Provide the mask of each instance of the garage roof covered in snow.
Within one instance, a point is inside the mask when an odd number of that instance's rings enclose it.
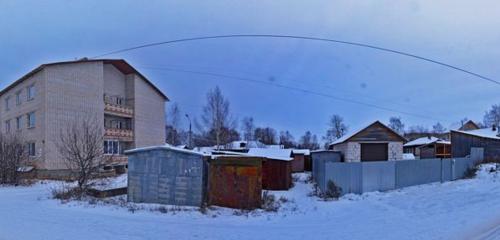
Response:
[[[432,137],[424,137],[418,138],[405,144],[404,143],[404,147],[420,146],[434,143],[447,144],[451,144],[451,142],[440,139],[436,137],[430,136]]]
[[[271,159],[281,160],[285,161],[289,161],[293,160],[292,155],[292,150],[290,149],[267,148],[252,148],[250,149],[249,150],[248,155],[253,156],[261,157],[265,157]]]
[[[452,132],[456,132],[465,134],[479,137],[492,139],[496,139],[500,140],[500,138],[498,130],[494,130],[491,128],[481,128],[483,129],[479,129],[466,131],[452,130]]]

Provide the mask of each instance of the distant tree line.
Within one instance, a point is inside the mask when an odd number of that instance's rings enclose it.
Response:
[[[208,146],[217,146],[221,147],[233,141],[239,140],[254,141],[258,141],[268,145],[281,145],[285,148],[298,148],[317,149],[321,147],[317,136],[309,131],[306,131],[297,141],[289,130],[285,130],[279,131],[272,127],[268,126],[256,126],[253,117],[244,117],[241,121],[241,126],[238,132],[238,122],[232,114],[230,110],[230,102],[223,94],[218,86],[208,92],[206,96],[206,104],[203,106],[201,115],[193,119],[195,130],[192,134],[192,140],[193,146],[199,147]],[[166,142],[172,145],[188,145],[189,137],[189,132],[180,126],[182,119],[182,111],[177,103],[173,103],[169,108],[167,112],[166,123]]]
[[[223,146],[235,140],[258,141],[268,145],[280,145],[286,148],[300,148],[311,149],[328,148],[329,144],[340,138],[348,133],[349,128],[344,119],[341,115],[335,114],[331,115],[326,125],[326,131],[322,139],[325,144],[321,146],[317,135],[313,134],[311,131],[307,131],[297,139],[287,130],[283,130],[279,131],[272,127],[268,126],[256,126],[254,118],[250,116],[246,116],[241,119],[239,129],[237,120],[231,112],[229,99],[225,97],[218,86],[209,91],[206,96],[206,104],[202,109],[202,113],[193,119],[195,130],[192,134],[192,145],[197,147],[210,146]],[[182,116],[181,111],[177,103],[171,105],[167,114],[166,137],[166,142],[173,145],[188,145],[189,139],[189,132],[181,127]],[[438,136],[442,135],[448,131],[440,122],[437,122],[429,128],[423,125],[416,125],[406,126],[400,116],[394,116],[389,118],[387,125],[396,132],[402,135],[411,136],[435,135]],[[494,104],[484,115],[483,122],[476,122],[481,127],[490,127],[494,125],[500,126],[500,104]],[[463,126],[468,120],[466,117],[459,120],[458,124]]]

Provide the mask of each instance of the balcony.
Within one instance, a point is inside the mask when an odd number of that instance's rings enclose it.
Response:
[[[134,113],[134,111],[130,104],[128,100],[123,97],[107,95],[105,94],[103,98],[104,102],[104,110],[106,114],[108,114],[123,117],[132,118]]]
[[[109,155],[109,159],[107,159],[107,165],[112,165],[110,166],[119,165],[123,165],[127,164],[128,160],[128,157],[124,155]]]
[[[105,128],[105,138],[109,138],[116,139],[122,141],[133,141],[133,136],[134,138],[133,131],[134,130],[128,129],[108,128]]]

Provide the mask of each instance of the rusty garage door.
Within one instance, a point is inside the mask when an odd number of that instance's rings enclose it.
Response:
[[[261,204],[262,180],[262,164],[263,158],[242,156],[218,156],[214,159],[210,160],[209,175],[209,181],[208,197],[209,205],[215,205],[225,207],[241,209],[250,209],[259,208]]]

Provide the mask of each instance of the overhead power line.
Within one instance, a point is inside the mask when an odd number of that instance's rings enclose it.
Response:
[[[490,82],[495,84],[500,85],[500,82],[480,74],[452,65],[436,60],[401,51],[391,49],[362,43],[347,41],[325,38],[313,37],[290,35],[262,34],[233,34],[229,35],[224,35],[206,36],[187,38],[178,39],[166,41],[145,44],[121,49],[104,53],[91,58],[98,58],[114,54],[145,48],[162,45],[185,42],[207,40],[213,39],[236,38],[279,38],[294,39],[318,41],[349,45],[360,47],[368,48],[391,53],[405,56],[429,62],[436,64],[459,71]]]
[[[250,78],[235,76],[212,72],[196,71],[179,69],[159,67],[142,67],[140,68],[149,69],[162,70],[167,71],[193,74],[209,76],[220,78],[229,79],[260,84],[264,84],[286,89],[323,97],[339,101],[347,102],[387,111],[406,115],[420,118],[430,120],[442,121],[440,119],[434,118],[424,115],[390,108],[375,104],[363,102],[358,100],[340,97],[329,94],[287,85],[261,80]]]

